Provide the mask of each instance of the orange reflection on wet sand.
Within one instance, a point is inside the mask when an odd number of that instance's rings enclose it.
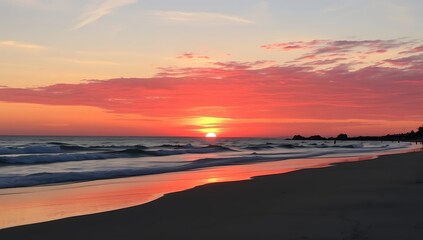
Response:
[[[307,168],[316,168],[328,166],[333,163],[371,159],[373,157],[353,157],[349,158],[335,158],[301,159],[245,165],[225,166],[198,170],[128,178],[104,180],[60,185],[5,189],[0,189],[0,228],[4,228],[64,218],[73,216],[84,215],[119,209],[142,204],[156,199],[168,193],[181,191],[201,185],[212,183],[245,180],[255,176],[259,176],[290,172],[295,170]]]

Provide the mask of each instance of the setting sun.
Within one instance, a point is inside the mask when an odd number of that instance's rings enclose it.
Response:
[[[211,132],[208,133],[204,136],[207,138],[216,138],[217,136],[215,133]]]

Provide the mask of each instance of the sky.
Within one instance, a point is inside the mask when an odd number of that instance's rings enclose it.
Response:
[[[92,135],[147,136],[201,136],[210,131],[222,137],[288,137],[295,134],[333,136],[343,132],[352,135],[378,135],[411,131],[423,124],[423,17],[423,1],[412,0],[187,0],[0,0],[0,135]]]

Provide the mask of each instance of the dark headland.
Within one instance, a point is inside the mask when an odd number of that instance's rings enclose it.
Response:
[[[408,141],[412,142],[414,141],[418,142],[423,140],[423,126],[422,126],[417,129],[417,131],[412,130],[412,131],[406,133],[390,134],[383,136],[365,136],[349,137],[347,134],[343,133],[340,134],[336,137],[330,137],[326,138],[319,135],[309,136],[311,137],[305,137],[301,135],[296,135],[291,139],[294,140],[339,140],[362,141]]]

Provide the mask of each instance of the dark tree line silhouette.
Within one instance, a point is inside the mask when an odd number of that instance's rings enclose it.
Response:
[[[411,132],[395,134],[390,134],[383,136],[366,136],[350,137],[346,134],[344,133],[339,134],[337,137],[332,137],[326,138],[319,135],[314,135],[309,137],[305,137],[300,135],[296,135],[291,139],[296,140],[360,140],[365,141],[363,140],[369,141],[367,140],[380,141],[422,141],[423,139],[423,125],[417,129],[417,131],[412,130]]]

